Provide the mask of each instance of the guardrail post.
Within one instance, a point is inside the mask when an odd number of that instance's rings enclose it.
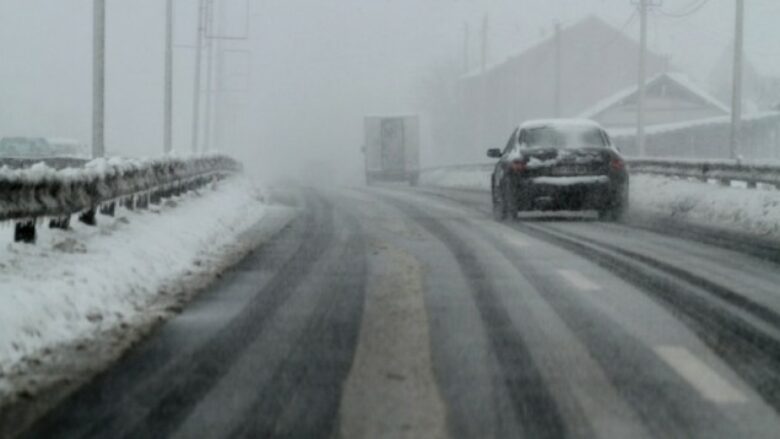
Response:
[[[140,209],[147,209],[149,204],[149,195],[147,194],[142,194],[137,197],[136,203],[136,207]]]
[[[69,228],[71,216],[67,215],[62,217],[52,218],[49,223],[49,227],[52,229],[60,229],[65,230]]]
[[[753,181],[748,181],[747,184],[747,188],[752,189],[756,189],[757,187],[757,182]]]
[[[33,220],[18,222],[15,225],[14,242],[21,242],[30,244],[34,244],[36,240],[36,222],[37,221]]]
[[[109,202],[111,203],[107,203],[100,206],[100,213],[107,216],[113,217],[115,214],[116,203],[114,202]]]
[[[94,207],[90,209],[81,213],[79,217],[79,221],[89,226],[94,226],[97,224],[96,217],[96,209]]]

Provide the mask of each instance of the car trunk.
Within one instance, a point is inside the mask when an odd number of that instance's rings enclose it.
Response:
[[[552,149],[554,148],[544,149],[540,148],[523,151],[523,155],[527,168],[527,177],[564,177],[598,175],[604,175],[608,173],[608,168],[611,156],[608,150],[604,148]]]

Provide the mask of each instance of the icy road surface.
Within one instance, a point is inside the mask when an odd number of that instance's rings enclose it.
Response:
[[[90,438],[157,437],[508,437],[708,438],[775,437],[780,429],[780,271],[775,263],[757,257],[748,247],[705,239],[708,243],[629,224],[606,224],[585,219],[537,220],[502,225],[491,220],[488,196],[483,193],[398,188],[327,192],[300,191],[296,197],[302,213],[287,228],[223,276],[183,312],[106,373],[68,399],[35,426],[26,437]]]

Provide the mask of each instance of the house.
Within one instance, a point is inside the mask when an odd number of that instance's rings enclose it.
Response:
[[[730,115],[730,108],[693,83],[682,73],[661,73],[649,79],[646,84],[645,122],[648,126],[669,124],[708,119]],[[637,119],[638,85],[633,85],[612,95],[582,112],[578,117],[596,120],[608,129],[632,128],[636,126]]]
[[[638,76],[638,43],[618,29],[596,17],[589,17],[569,26],[499,63],[463,76],[457,84],[457,111],[453,111],[460,119],[450,125],[454,128],[451,139],[446,146],[450,154],[456,154],[458,160],[473,160],[489,146],[500,146],[509,137],[511,129],[526,119],[561,116],[574,117],[601,101],[635,84]],[[647,72],[651,78],[668,70],[668,58],[648,51]]]

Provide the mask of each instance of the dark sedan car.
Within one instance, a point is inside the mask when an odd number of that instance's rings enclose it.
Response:
[[[488,150],[488,157],[499,159],[492,176],[492,191],[493,209],[497,219],[517,218],[517,212],[539,210],[597,210],[600,219],[617,220],[628,207],[628,191],[629,179],[624,160],[613,146],[605,130],[596,123],[588,120],[555,119],[525,122],[513,132],[504,150],[496,148]]]

